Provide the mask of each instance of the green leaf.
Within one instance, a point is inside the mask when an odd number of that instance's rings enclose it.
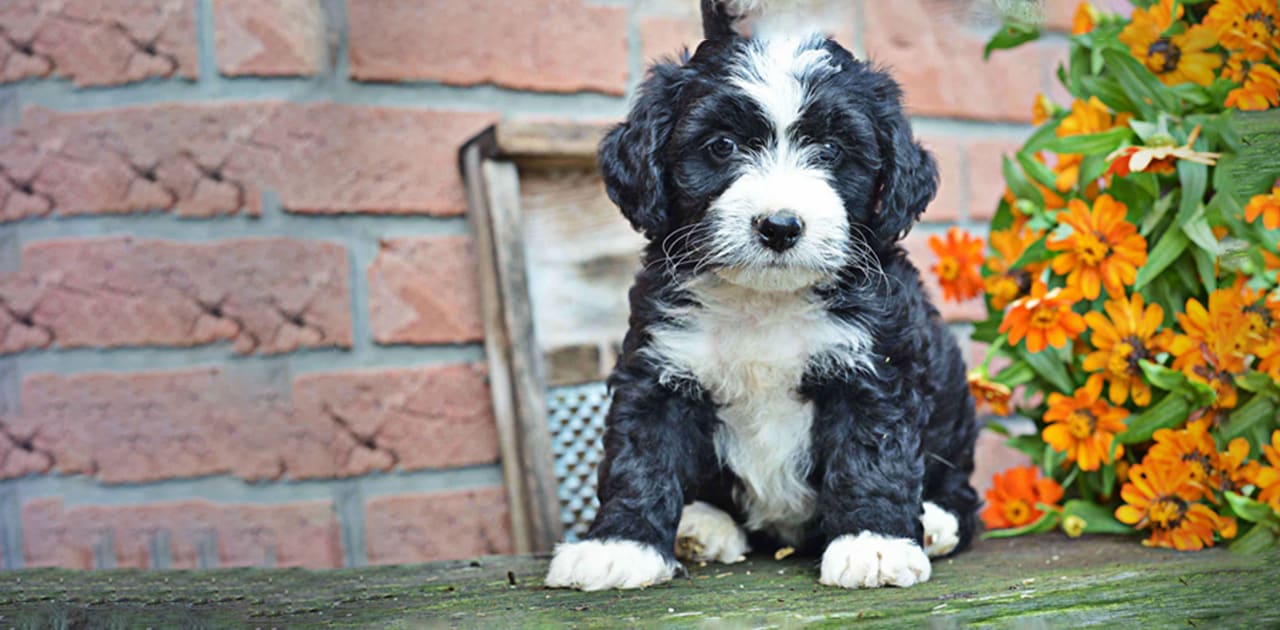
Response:
[[[1074,135],[1056,138],[1046,145],[1046,149],[1062,154],[1100,154],[1105,155],[1114,150],[1133,137],[1133,132],[1127,127],[1117,127],[1100,133]]]
[[[1047,261],[1054,257],[1056,253],[1047,249],[1047,237],[1041,237],[1028,246],[1017,260],[1013,263],[1012,267],[1021,269],[1031,264]]]
[[[1179,159],[1177,163],[1177,170],[1181,187],[1181,198],[1178,216],[1179,225],[1191,221],[1201,207],[1208,182],[1208,169],[1206,165]]]
[[[1243,520],[1254,523],[1264,523],[1280,525],[1280,518],[1269,505],[1240,495],[1235,492],[1228,491],[1224,495],[1236,516]]]
[[[1038,374],[1062,393],[1070,394],[1075,390],[1075,386],[1066,369],[1064,362],[1056,352],[1050,349],[1035,353],[1028,352],[1025,348],[1020,346],[1018,350],[1019,355]]]
[[[1176,95],[1145,67],[1126,51],[1111,49],[1103,52],[1105,63],[1119,82],[1121,87],[1134,103],[1141,118],[1151,119],[1155,109],[1172,114],[1182,114]]]
[[[1007,438],[1011,437],[1009,430],[1003,423],[996,420],[988,420],[983,427],[986,429]]]
[[[1175,260],[1181,255],[1189,243],[1187,236],[1182,230],[1172,230],[1166,232],[1149,252],[1147,262],[1139,269],[1134,286],[1134,290],[1139,290],[1158,275]]]
[[[1217,289],[1217,282],[1215,270],[1214,259],[1201,248],[1198,247],[1191,250],[1192,256],[1200,281],[1207,291],[1211,292]]]
[[[1266,374],[1258,371],[1250,370],[1243,375],[1236,377],[1235,382],[1238,387],[1243,390],[1264,395],[1276,400],[1280,400],[1280,385]]]
[[[1035,26],[1007,22],[999,29],[987,43],[983,51],[983,60],[987,60],[993,51],[1013,48],[1025,43],[1039,38],[1040,34],[1039,30]]]
[[[1052,170],[1042,162],[1035,160],[1031,153],[1020,151],[1014,156],[1018,163],[1027,175],[1042,185],[1048,188],[1053,188],[1055,185],[1056,176]]]
[[[1120,442],[1124,444],[1132,444],[1149,440],[1154,432],[1160,429],[1174,427],[1185,421],[1191,409],[1189,404],[1185,397],[1177,393],[1169,393],[1161,401],[1148,408],[1142,413],[1129,419],[1128,428],[1117,436]]]
[[[1228,420],[1224,424],[1221,431],[1221,438],[1228,441],[1233,438],[1243,435],[1260,422],[1277,418],[1277,404],[1267,397],[1260,395],[1254,395],[1248,402],[1238,407],[1230,413]]]
[[[1151,209],[1143,219],[1138,232],[1145,237],[1150,235],[1167,213],[1172,205],[1173,195],[1169,194],[1159,198],[1154,202]],[[1145,181],[1149,182],[1150,190],[1153,198],[1157,197],[1159,185],[1154,173],[1139,173],[1132,175],[1125,179],[1136,182]]]
[[[1030,534],[1043,533],[1054,529],[1058,523],[1058,514],[1053,511],[1045,511],[1037,521],[1021,527],[1015,528],[987,530],[980,536],[984,539],[1007,538]],[[1037,503],[1037,508],[1041,505]]]
[[[1114,111],[1136,111],[1137,107],[1115,79],[1109,77],[1093,76],[1084,76],[1079,79],[1086,93],[1096,96],[1105,105]],[[1101,56],[1101,50],[1097,54]]]
[[[1262,525],[1254,525],[1249,532],[1239,537],[1229,545],[1229,550],[1236,553],[1255,555],[1270,551],[1275,547],[1280,536],[1270,528]]]
[[[1026,455],[1034,460],[1039,461],[1043,456],[1044,445],[1038,434],[1026,434],[1014,436],[1005,441],[1005,445]]]
[[[1007,184],[1015,197],[1032,201],[1037,207],[1043,207],[1045,201],[1039,190],[1030,183],[1022,172],[1008,156],[1002,156],[1002,173]]]
[[[1202,250],[1211,256],[1216,258],[1220,253],[1220,246],[1201,208],[1189,219],[1181,224],[1181,229],[1193,243]]]
[[[1094,534],[1135,534],[1135,529],[1115,519],[1113,512],[1110,508],[1088,501],[1076,499],[1068,501],[1063,505],[1063,518],[1075,516],[1085,520],[1085,533]]]
[[[1023,146],[1022,152],[1032,154],[1043,149],[1049,142],[1056,138],[1057,126],[1056,121],[1051,120],[1037,129],[1027,140]]]
[[[1185,386],[1188,378],[1180,371],[1173,370],[1142,358],[1140,366],[1148,383],[1167,391],[1175,391]]]
[[[992,377],[992,381],[1006,386],[1012,388],[1030,381],[1035,377],[1035,372],[1025,361],[1017,360],[1002,370],[996,375]]]
[[[976,323],[970,338],[975,341],[986,343],[993,343],[1000,335],[998,330],[1001,320],[999,316],[980,322]]]

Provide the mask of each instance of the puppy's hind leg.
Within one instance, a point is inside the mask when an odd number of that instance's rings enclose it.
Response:
[[[745,560],[745,553],[750,551],[746,533],[729,514],[705,502],[698,501],[684,507],[678,527],[675,548],[676,556],[681,559],[695,562],[716,561],[727,564],[731,564]]]

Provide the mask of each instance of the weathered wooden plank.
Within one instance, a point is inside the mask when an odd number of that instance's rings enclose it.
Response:
[[[510,386],[514,397],[517,438],[520,450],[520,462],[527,502],[532,551],[549,551],[562,535],[550,437],[546,422],[545,365],[536,337],[530,302],[519,191],[519,175],[514,164],[508,161],[486,160],[481,163],[481,172],[486,189],[492,250],[488,255],[495,265],[502,301],[501,310],[505,327],[506,356],[510,367]]]
[[[974,551],[935,563],[933,580],[916,588],[849,591],[818,586],[814,558],[792,558],[779,562],[764,554],[737,565],[692,567],[687,578],[641,591],[590,593],[543,589],[546,560],[527,556],[499,557],[424,565],[324,571],[244,569],[192,572],[26,570],[7,574],[0,584],[0,627],[192,627],[412,627],[444,625],[466,627],[530,627],[705,626],[711,622],[745,627],[802,625],[892,627],[1069,627],[1104,624],[1108,627],[1276,627],[1280,619],[1274,588],[1280,578],[1280,552],[1254,556],[1233,555],[1219,548],[1195,554],[1143,549],[1135,539],[1068,539],[1057,534],[1032,538],[981,542]]]
[[[512,524],[513,547],[517,553],[528,553],[536,547],[530,523],[530,506],[521,463],[521,449],[518,436],[517,407],[513,390],[509,335],[503,312],[504,297],[496,256],[489,201],[482,165],[486,154],[492,152],[492,130],[468,143],[461,151],[460,162],[467,197],[471,230],[476,243],[482,314],[490,391],[498,433],[504,484],[507,491]]]
[[[561,165],[594,167],[596,152],[600,139],[614,123],[540,122],[528,121],[505,121],[496,128],[496,144],[503,158],[519,162],[523,166],[533,164],[542,165],[557,164]]]

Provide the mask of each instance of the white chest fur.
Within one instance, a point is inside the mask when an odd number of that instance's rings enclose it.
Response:
[[[796,392],[807,369],[849,370],[869,367],[870,338],[862,327],[831,316],[810,292],[760,292],[738,287],[712,277],[699,279],[689,287],[698,304],[668,311],[671,322],[653,330],[648,354],[662,366],[664,380],[692,379],[708,390],[719,407],[721,426],[714,437],[718,456],[743,483],[734,498],[747,516],[746,528],[767,531],[788,543],[798,543],[802,525],[813,514],[815,493],[806,480],[811,468],[810,448],[814,406]]]

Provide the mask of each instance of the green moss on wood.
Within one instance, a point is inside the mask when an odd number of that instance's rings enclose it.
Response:
[[[416,627],[424,624],[497,627],[571,625],[584,628],[626,625],[657,626],[697,626],[718,620],[744,626],[793,625],[889,627],[910,626],[1078,626],[1105,622],[1123,627],[1249,625],[1260,628],[1280,624],[1280,613],[1273,596],[1280,581],[1280,553],[1244,557],[1219,550],[1190,554],[1144,549],[1133,539],[1070,539],[1048,534],[1035,538],[981,542],[976,550],[935,564],[931,582],[908,589],[847,591],[818,586],[815,559],[793,558],[778,562],[763,554],[738,565],[696,567],[673,583],[639,591],[584,594],[541,587],[546,559],[501,557],[413,566],[314,571],[294,569],[247,569],[151,572],[127,570],[88,572],[42,569],[0,574],[0,627],[153,627],[182,626],[343,627],[347,626]]]

